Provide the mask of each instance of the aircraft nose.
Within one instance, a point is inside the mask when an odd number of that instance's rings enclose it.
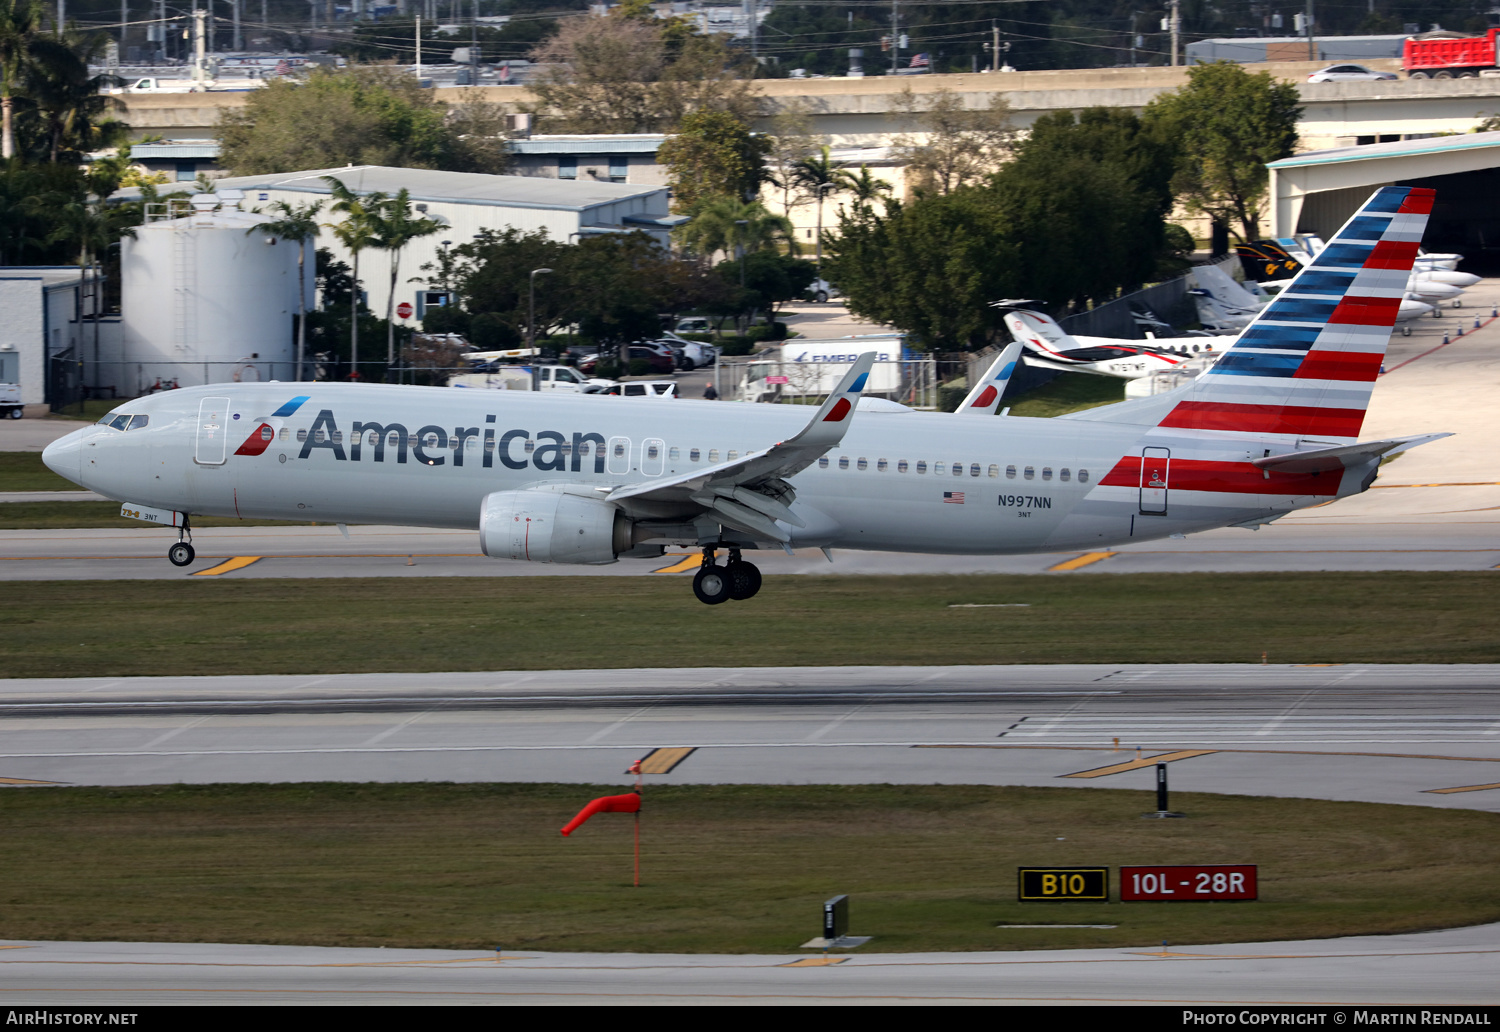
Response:
[[[49,444],[42,453],[42,460],[52,471],[75,483],[80,483],[80,473],[82,449],[82,439],[86,430],[77,430]]]

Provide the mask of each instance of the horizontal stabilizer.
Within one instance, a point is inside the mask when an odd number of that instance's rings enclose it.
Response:
[[[1291,473],[1316,473],[1358,466],[1392,453],[1402,451],[1453,435],[1449,433],[1429,434],[1359,443],[1315,450],[1278,454],[1252,460],[1252,464],[1264,470]]]

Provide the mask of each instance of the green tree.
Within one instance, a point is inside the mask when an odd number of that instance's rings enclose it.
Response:
[[[1161,140],[1174,142],[1179,154],[1172,188],[1187,211],[1204,214],[1227,227],[1244,242],[1259,236],[1258,226],[1265,209],[1268,180],[1267,163],[1291,156],[1297,145],[1297,124],[1301,113],[1296,85],[1278,82],[1267,72],[1251,74],[1238,64],[1222,61],[1190,67],[1186,85],[1153,101],[1145,110],[1144,122]]]
[[[532,60],[542,66],[529,86],[537,99],[533,112],[553,130],[582,133],[640,133],[672,131],[690,111],[723,110],[748,123],[757,112],[742,59],[717,34],[699,35],[679,19],[662,20],[640,16],[635,8],[622,5],[603,17],[583,17],[561,20],[557,33],[532,52]]]
[[[283,201],[273,202],[270,211],[280,217],[248,229],[245,233],[268,233],[286,242],[295,244],[298,249],[298,274],[299,312],[294,381],[301,381],[305,355],[307,313],[304,281],[305,273],[305,257],[307,244],[317,238],[321,228],[317,220],[323,202],[319,200],[296,206]]]
[[[690,212],[716,194],[752,199],[767,178],[764,160],[772,145],[767,137],[754,134],[746,123],[725,111],[706,109],[688,113],[682,118],[677,131],[657,149],[657,162],[666,167],[675,209],[681,212]]]
[[[90,64],[102,62],[108,38],[103,32],[84,33],[69,25],[65,30],[41,37],[34,44],[34,57],[28,70],[27,93],[38,120],[49,162],[81,162],[85,154],[126,140],[129,134],[129,125],[109,115],[124,110],[124,104],[116,98],[99,92],[107,75],[91,75]]]
[[[355,192],[334,176],[322,177],[330,186],[333,200],[330,210],[334,213],[343,214],[347,217],[340,223],[325,224],[351,254],[353,287],[350,302],[350,378],[360,378],[358,349],[360,300],[359,257],[363,250],[379,246],[382,210],[389,200],[386,194],[377,191],[362,195]]]
[[[379,207],[376,213],[378,236],[373,245],[390,253],[390,279],[386,317],[388,332],[387,365],[395,362],[395,338],[394,309],[401,251],[412,240],[435,234],[443,228],[443,223],[423,217],[415,217],[411,204],[409,192],[405,187]]]
[[[494,172],[504,171],[506,158],[503,149],[471,139],[470,129],[479,128],[491,145],[498,130],[498,114],[469,105],[452,114],[410,75],[389,66],[361,66],[342,70],[316,68],[306,78],[278,80],[250,93],[243,109],[225,109],[215,130],[221,145],[221,163],[235,175],[341,167],[352,164]]]
[[[704,201],[693,219],[677,231],[680,242],[701,257],[707,258],[718,252],[730,254],[740,251],[783,250],[796,255],[799,249],[792,223],[786,217],[773,214],[759,201],[747,201],[728,196],[720,196]]]

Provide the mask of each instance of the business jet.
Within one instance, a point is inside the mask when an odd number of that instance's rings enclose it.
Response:
[[[754,596],[762,576],[744,554],[757,549],[808,547],[983,555],[1093,549],[1225,526],[1258,527],[1290,512],[1369,489],[1384,455],[1442,437],[1440,433],[1363,442],[1356,440],[1435,193],[1426,188],[1382,187],[1204,375],[1173,391],[1051,419],[972,419],[860,403],[875,355],[852,355],[848,371],[820,408],[689,401],[657,406],[527,392],[458,391],[405,385],[236,383],[177,390],[124,403],[95,425],[75,431],[45,449],[45,464],[70,480],[125,503],[121,513],[179,529],[168,558],[177,565],[192,563],[191,517],[200,515],[477,529],[483,552],[490,557],[545,563],[601,564],[662,554],[664,544],[700,547],[705,559],[693,583],[696,596],[709,605]]]
[[[1015,340],[1021,342],[1028,354],[1027,363],[1043,368],[1090,373],[1126,379],[1134,379],[1181,365],[1186,358],[1169,350],[1164,345],[1114,338],[1070,335],[1050,316],[1039,309],[1041,302],[1016,300],[992,302],[992,306],[1006,311],[1002,319]],[[1233,337],[1208,339],[1194,338],[1192,344],[1210,351],[1220,339],[1226,347]]]

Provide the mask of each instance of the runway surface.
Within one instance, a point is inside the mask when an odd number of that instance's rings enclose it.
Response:
[[[1427,933],[1325,940],[1179,947],[935,954],[857,954],[824,966],[815,950],[775,956],[547,953],[523,950],[480,952],[193,944],[0,942],[0,992],[10,1006],[57,1004],[123,1007],[170,1004],[558,1005],[681,1004],[1094,1004],[1493,1005],[1500,996],[1500,924]]]
[[[0,680],[0,777],[13,783],[102,784],[317,781],[544,781],[623,784],[626,765],[658,747],[696,750],[659,780],[670,783],[962,783],[1151,789],[1156,762],[1169,762],[1173,789],[1500,810],[1500,670],[1492,666],[1077,666],[694,669],[110,679]]]

